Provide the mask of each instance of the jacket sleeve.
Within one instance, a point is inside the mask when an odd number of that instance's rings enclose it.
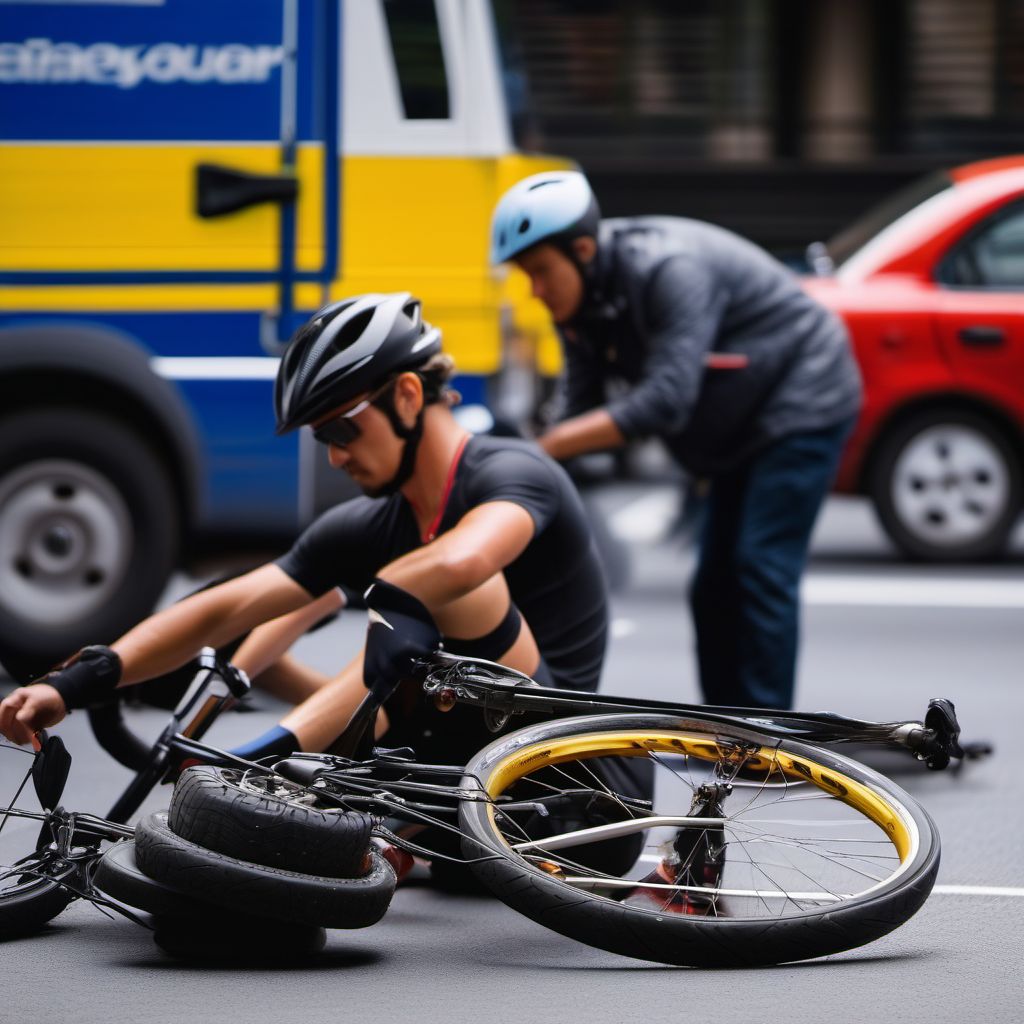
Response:
[[[563,334],[561,341],[565,364],[560,396],[558,420],[568,419],[603,405],[605,401],[604,379],[596,357],[586,342],[568,339]]]
[[[681,432],[689,421],[702,384],[705,354],[713,347],[726,300],[709,269],[700,262],[688,256],[675,256],[661,264],[648,284],[645,296],[644,320],[648,326],[647,352],[640,381],[625,395],[609,404],[608,411],[625,438],[632,439],[655,435],[669,436]]]

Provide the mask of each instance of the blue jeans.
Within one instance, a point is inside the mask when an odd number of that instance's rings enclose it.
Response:
[[[816,517],[832,482],[852,420],[830,428],[782,437],[729,473],[713,479],[700,545],[699,564],[689,593],[696,632],[701,689],[706,703],[736,706],[788,708],[792,707],[799,628],[799,586]]]

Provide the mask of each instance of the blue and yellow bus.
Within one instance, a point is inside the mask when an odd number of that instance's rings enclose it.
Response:
[[[518,154],[510,142],[503,76],[490,9],[484,0],[152,0],[0,2],[0,661],[19,677],[82,643],[111,638],[149,611],[188,540],[205,533],[290,533],[343,494],[306,437],[274,438],[271,393],[281,346],[301,320],[325,300],[363,291],[411,290],[420,296],[460,366],[459,390],[477,402],[502,365],[503,332],[516,320],[550,349],[543,317],[487,268],[487,223],[494,201],[514,180],[560,162]]]

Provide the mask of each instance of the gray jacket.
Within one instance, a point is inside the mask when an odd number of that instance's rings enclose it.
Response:
[[[834,426],[855,416],[862,400],[860,377],[842,321],[803,292],[795,276],[760,248],[729,231],[698,221],[667,216],[605,220],[601,222],[596,259],[580,313],[560,330],[566,363],[565,416],[572,416],[604,404],[626,439],[660,435],[678,461],[697,475],[712,475],[726,470],[778,437]],[[713,352],[745,356],[748,364],[740,369],[705,369],[705,355]]]

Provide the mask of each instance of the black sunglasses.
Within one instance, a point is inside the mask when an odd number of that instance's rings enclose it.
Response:
[[[352,408],[311,429],[315,440],[323,444],[345,447],[361,435],[361,429],[354,419],[394,384],[395,379],[391,379]]]

